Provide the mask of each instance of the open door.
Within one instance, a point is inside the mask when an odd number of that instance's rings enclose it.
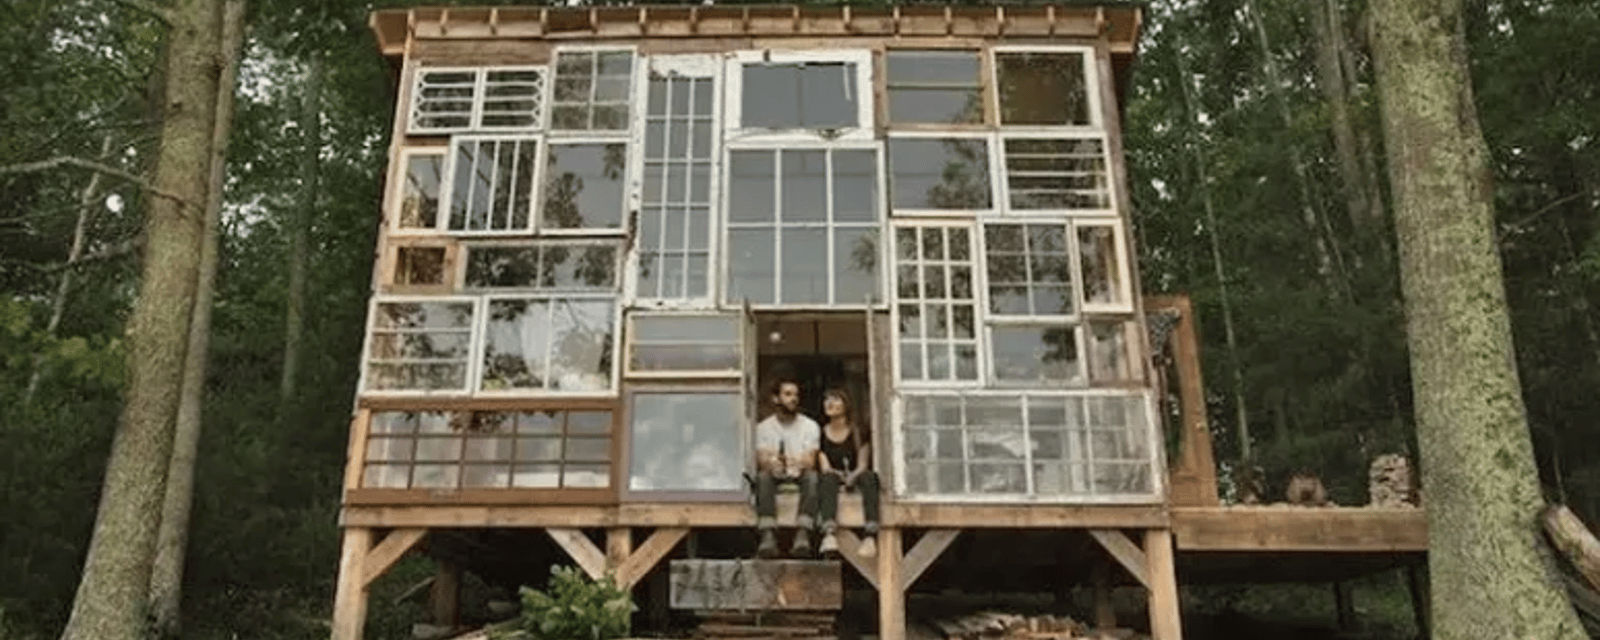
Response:
[[[742,340],[741,344],[742,370],[741,384],[744,394],[744,421],[745,427],[742,431],[742,448],[745,453],[745,467],[749,477],[754,478],[757,471],[755,462],[754,439],[754,428],[760,418],[765,395],[760,388],[759,354],[761,346],[757,318],[751,307],[749,300],[745,299],[742,306]]]

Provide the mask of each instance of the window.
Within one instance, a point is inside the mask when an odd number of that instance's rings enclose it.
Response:
[[[742,343],[743,323],[736,314],[640,314],[630,315],[630,323],[627,371],[632,375],[660,374],[681,377],[688,375],[708,375],[722,377],[736,377],[742,374]]]
[[[491,296],[486,301],[482,356],[480,362],[479,390],[492,392],[531,391],[561,393],[605,393],[614,389],[613,347],[615,336],[616,299],[614,295],[551,294],[542,296]]]
[[[640,221],[637,296],[646,299],[708,298],[711,254],[713,146],[716,86],[714,77],[656,73],[653,69],[648,86],[649,97],[644,136],[644,180]]]
[[[612,131],[624,131],[628,130],[633,72],[633,52],[626,50],[581,50],[577,51],[562,51],[557,54],[551,128],[557,130]]]
[[[614,241],[579,241],[575,240],[508,243],[470,243],[465,245],[466,261],[463,288],[470,290],[501,289],[520,289],[605,292],[615,290],[620,244]]]
[[[1120,224],[1112,222],[1097,223],[1077,222],[1076,227],[1082,284],[1084,308],[1089,311],[1112,311],[1129,312],[1133,310],[1129,284],[1128,267]]]
[[[993,208],[989,147],[989,139],[984,137],[894,137],[888,143],[892,191],[891,205],[896,213],[920,210],[981,210]]]
[[[888,117],[890,124],[975,124],[984,122],[981,59],[976,51],[908,50],[891,50],[885,53],[887,84]]]
[[[861,126],[858,118],[860,89],[855,85],[856,67],[854,63],[828,62],[794,62],[790,63],[747,63],[743,65],[741,102],[743,107],[740,126],[747,128],[798,129],[843,128]]]
[[[728,301],[748,300],[754,304],[801,305],[861,305],[879,297],[877,230],[880,224],[878,197],[878,163],[875,149],[830,149],[735,150],[730,153],[728,220]]]
[[[737,499],[747,499],[748,491],[742,475],[747,465],[745,452],[746,428],[743,394],[734,388],[723,389],[638,391],[631,395],[631,428],[628,490],[635,491],[702,493],[730,493]]]
[[[549,144],[540,221],[541,229],[621,230],[625,191],[626,143],[613,143],[553,143]]]
[[[1107,158],[1103,139],[1096,137],[1065,138],[1009,137],[1003,140],[1006,177],[1007,203],[1014,210],[1109,211],[1112,207]]]
[[[558,488],[603,489],[611,487],[612,418],[610,411],[551,411],[531,412],[377,412],[372,414],[362,488],[427,489],[515,488]]]
[[[538,128],[542,117],[541,106],[543,92],[544,70],[537,68],[426,69],[416,72],[408,131],[413,134],[443,133],[473,130],[528,130]]]
[[[1050,223],[1020,224],[990,223],[984,225],[985,257],[989,298],[989,311],[992,315],[1065,317],[1073,315],[1075,310],[1068,240],[1068,225],[1062,222]]]
[[[473,298],[379,298],[373,303],[362,387],[368,391],[465,391],[477,306]]]
[[[450,231],[481,232],[525,232],[529,229],[538,143],[533,138],[491,138],[458,136],[452,139],[452,159],[448,225]]]
[[[402,154],[403,174],[398,197],[398,214],[394,219],[394,226],[396,231],[419,230],[432,230],[437,228],[440,198],[443,181],[446,154],[443,148],[431,149],[407,149]]]
[[[973,282],[973,259],[969,227],[962,225],[919,225],[896,227],[895,321],[897,328],[897,379],[904,381],[977,381],[979,377],[977,322],[977,305]]]
[[[1000,123],[1004,125],[1065,126],[1092,126],[1097,124],[1092,106],[1094,97],[1088,74],[1089,50],[1070,51],[1000,51],[995,54],[996,80],[998,88]]]
[[[1126,499],[1155,499],[1153,433],[1147,409],[1148,399],[1141,393],[1094,394],[988,392],[962,395],[910,393],[903,400],[901,492],[912,497],[983,495],[1022,498],[1065,498],[1106,497]]]
[[[393,284],[399,286],[442,287],[447,285],[447,264],[449,248],[444,246],[425,246],[411,245],[396,247]]]

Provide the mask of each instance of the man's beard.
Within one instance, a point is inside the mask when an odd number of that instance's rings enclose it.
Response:
[[[793,408],[781,403],[775,404],[776,412],[780,417],[789,418],[797,414],[797,409]]]

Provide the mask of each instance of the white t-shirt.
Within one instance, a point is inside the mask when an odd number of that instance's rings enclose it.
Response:
[[[786,458],[791,459],[805,452],[818,450],[820,446],[821,429],[817,423],[803,414],[798,414],[787,424],[780,422],[776,414],[771,415],[759,422],[756,429],[756,450],[765,450],[780,451]]]

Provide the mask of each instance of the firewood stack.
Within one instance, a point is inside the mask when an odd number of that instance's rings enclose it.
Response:
[[[1371,465],[1369,477],[1370,506],[1392,508],[1418,505],[1419,497],[1409,461],[1406,457],[1396,454],[1386,454],[1377,457]]]
[[[721,611],[699,611],[700,624],[694,632],[694,638],[701,640],[836,640],[835,628],[836,615],[832,613],[771,611],[749,612]]]
[[[963,615],[928,620],[927,624],[941,633],[946,640],[1137,640],[1145,637],[1127,629],[1106,629],[1092,630],[1086,625],[1066,616],[1045,615],[1031,616],[1013,613],[989,611],[982,611]]]

